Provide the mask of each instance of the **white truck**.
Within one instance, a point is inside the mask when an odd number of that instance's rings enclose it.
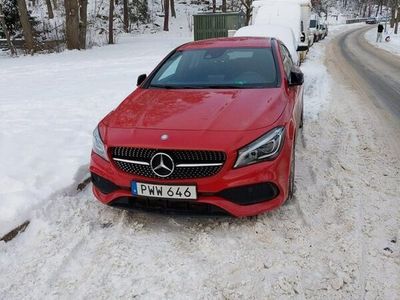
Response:
[[[256,25],[255,21],[259,10],[262,6],[276,6],[277,3],[284,5],[287,4],[292,5],[287,8],[297,10],[296,5],[300,5],[300,23],[299,23],[297,19],[295,20],[291,17],[288,18],[288,24],[287,26],[292,28],[295,32],[299,31],[297,26],[300,24],[300,32],[309,46],[313,45],[313,35],[310,31],[310,21],[311,17],[312,5],[310,0],[256,0],[252,4],[252,16],[250,20],[250,25]],[[294,26],[290,26],[289,23],[293,23]],[[286,15],[290,15],[289,11]],[[298,14],[296,13],[296,14],[298,18]],[[285,16],[282,17],[285,18]]]
[[[309,21],[311,13],[311,5],[309,1],[303,0],[285,0],[281,1],[273,0],[257,0],[253,2],[253,10],[252,17],[250,21],[251,25],[276,25],[288,27],[293,30],[298,47],[302,49],[300,53],[301,60],[304,60],[306,53],[314,41],[309,39],[313,36],[309,33]]]

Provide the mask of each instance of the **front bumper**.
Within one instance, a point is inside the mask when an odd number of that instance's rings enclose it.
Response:
[[[236,169],[232,168],[236,157],[227,160],[222,170],[216,175],[205,178],[186,180],[162,180],[152,179],[132,175],[119,170],[112,164],[92,152],[90,170],[92,174],[93,190],[95,197],[105,204],[123,207],[148,207],[155,203],[159,204],[164,202],[165,206],[182,206],[188,207],[197,205],[209,208],[213,206],[219,208],[233,216],[240,217],[256,215],[278,207],[284,203],[288,195],[288,185],[290,169],[291,147],[286,140],[278,157],[272,161],[268,161]],[[132,180],[158,184],[180,184],[184,185],[193,184],[197,185],[198,199],[191,201],[154,199],[144,198],[134,198],[130,189]]]

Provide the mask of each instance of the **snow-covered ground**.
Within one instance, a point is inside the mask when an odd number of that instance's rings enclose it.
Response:
[[[149,73],[159,62],[161,58],[178,45],[190,40],[190,36],[179,36],[160,33],[156,35],[145,35],[132,38],[120,38],[119,44],[97,48],[87,51],[69,51],[59,54],[20,57],[16,59],[1,57],[0,62],[0,93],[1,97],[0,112],[0,167],[0,236],[28,217],[33,208],[40,206],[51,194],[76,181],[80,181],[85,174],[91,147],[91,139],[92,131],[102,117],[121,102],[135,88],[137,76],[143,73]]]
[[[388,26],[388,32],[383,34],[382,42],[376,42],[377,32],[377,25],[370,30],[365,33],[365,37],[367,41],[376,47],[383,49],[389,52],[400,56],[400,33],[396,34],[394,34],[394,29]],[[386,43],[385,38],[390,35],[390,41]]]
[[[396,156],[389,151],[382,157],[379,150],[387,146],[382,138],[382,128],[374,126],[374,117],[349,87],[342,86],[330,75],[324,63],[326,47],[334,35],[348,27],[342,26],[312,48],[307,61],[302,66],[305,73],[305,126],[297,146],[296,197],[292,202],[275,211],[254,218],[236,219],[225,217],[178,217],[138,212],[127,212],[104,206],[95,200],[89,188],[79,193],[75,186],[86,176],[91,144],[91,133],[99,119],[119,103],[135,86],[137,75],[150,71],[167,52],[191,37],[165,33],[121,39],[119,44],[80,52],[75,51],[54,55],[0,59],[0,89],[1,93],[0,120],[0,235],[29,217],[31,222],[26,231],[8,243],[0,242],[0,298],[9,299],[76,298],[205,299],[274,299],[279,298],[378,299],[394,299],[400,295],[399,213],[398,194],[400,167]]]

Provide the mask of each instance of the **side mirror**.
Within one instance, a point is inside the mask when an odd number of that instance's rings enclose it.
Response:
[[[137,81],[137,86],[141,85],[143,82],[147,77],[147,76],[146,74],[142,74],[138,76]]]
[[[308,45],[302,44],[304,45],[298,45],[297,47],[297,51],[301,52],[302,51],[308,51],[309,49]]]
[[[304,75],[301,70],[297,67],[293,67],[290,74],[290,78],[289,85],[291,86],[295,86],[302,85],[304,82]]]

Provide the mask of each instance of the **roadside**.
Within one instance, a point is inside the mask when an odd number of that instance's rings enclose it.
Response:
[[[400,168],[396,142],[390,141],[391,134],[400,130],[382,116],[359,86],[349,79],[343,80],[343,73],[350,72],[342,58],[333,50],[338,40],[333,40],[335,33],[311,49],[309,59],[302,67],[307,72],[305,86],[305,126],[299,138],[297,150],[296,195],[293,201],[279,209],[254,218],[236,219],[225,217],[179,217],[117,210],[102,205],[94,199],[89,188],[78,194],[73,187],[60,189],[42,202],[44,207],[34,210],[30,224],[24,233],[8,243],[0,243],[0,294],[8,299],[55,297],[75,298],[137,297],[142,299],[191,298],[239,299],[243,298],[272,299],[283,297],[322,299],[371,298],[395,299],[400,293],[400,223],[397,188],[400,184]],[[112,103],[103,94],[93,121],[112,106],[121,99],[114,99]],[[115,56],[115,71],[127,70],[126,59],[120,61]],[[75,146],[86,151],[91,146],[78,140]],[[98,82],[96,76],[103,68],[90,73],[92,82]],[[151,55],[142,64],[156,61],[155,55]],[[90,130],[86,129],[83,138],[89,139]],[[116,88],[110,84],[104,90]]]
[[[365,38],[369,43],[375,47],[385,50],[393,54],[398,55],[400,56],[400,34],[394,34],[393,28],[390,28],[388,24],[388,32],[383,34],[382,42],[376,42],[377,30],[377,26],[373,26],[373,28],[369,30],[365,33]],[[390,41],[386,43],[385,39],[388,35],[390,37]]]

